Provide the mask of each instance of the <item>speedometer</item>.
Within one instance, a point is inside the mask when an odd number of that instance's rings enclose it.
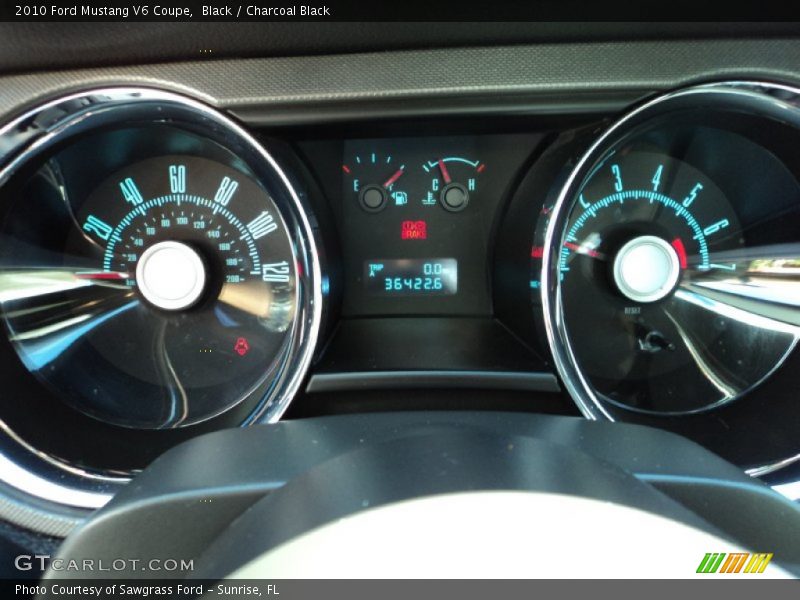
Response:
[[[115,173],[98,186],[79,207],[63,265],[13,271],[3,276],[28,292],[25,299],[15,299],[15,310],[6,312],[12,342],[28,368],[64,394],[64,399],[80,410],[105,421],[128,426],[175,427],[202,421],[231,407],[270,377],[269,365],[275,362],[296,312],[295,263],[285,224],[271,198],[256,182],[229,167],[204,158],[177,155],[146,159]],[[73,303],[52,305],[52,288],[34,289],[48,280],[69,290]],[[79,375],[98,363],[108,365],[88,377]]]
[[[89,237],[103,246],[101,278],[124,280],[128,286],[137,286],[143,297],[153,306],[165,310],[188,309],[201,299],[206,290],[213,288],[208,276],[216,275],[222,287],[219,294],[223,301],[247,305],[248,301],[237,299],[242,294],[232,286],[254,282],[273,284],[290,284],[293,280],[291,252],[285,227],[273,202],[256,183],[226,166],[206,159],[188,156],[168,156],[146,160],[112,176],[88,198],[77,220],[82,221],[81,238]],[[272,292],[272,286],[256,286],[255,292]],[[171,277],[160,277],[162,272],[170,272]],[[270,262],[269,257],[282,259]],[[285,324],[273,328],[285,329]]]
[[[0,302],[10,345],[27,372],[68,407],[103,424],[133,429],[178,429],[222,418],[227,425],[278,417],[287,406],[309,361],[320,317],[319,274],[311,231],[296,194],[273,160],[248,135],[224,117],[191,100],[152,90],[102,90],[71,101],[54,114],[65,121],[24,163],[2,190],[0,243]],[[38,399],[44,395],[32,389],[29,395]]]

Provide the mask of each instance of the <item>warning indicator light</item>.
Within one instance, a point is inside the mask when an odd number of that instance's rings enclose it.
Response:
[[[423,240],[427,239],[427,226],[426,221],[422,220],[414,221],[408,220],[401,223],[401,240],[419,239]]]
[[[234,345],[234,351],[241,356],[245,356],[249,352],[250,348],[249,344],[246,338],[242,337],[239,337]]]

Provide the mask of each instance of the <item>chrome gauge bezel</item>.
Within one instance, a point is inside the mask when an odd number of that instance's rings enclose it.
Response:
[[[50,100],[18,116],[0,128],[0,187],[32,161],[78,135],[99,129],[133,122],[154,124],[167,123],[185,128],[237,152],[245,161],[256,177],[263,176],[280,188],[280,210],[290,235],[294,254],[299,267],[297,286],[297,313],[288,347],[270,390],[254,407],[240,425],[275,422],[280,419],[300,387],[315,350],[322,317],[322,273],[314,231],[300,195],[282,168],[254,137],[230,118],[204,103],[176,93],[145,87],[105,87],[80,92]],[[103,506],[130,478],[130,473],[95,472],[77,467],[40,451],[21,438],[4,423],[0,422],[0,481],[19,491],[58,506],[93,509]]]
[[[766,105],[786,111],[784,120],[800,130],[800,89],[786,85],[744,80],[709,83],[680,89],[660,95],[643,103],[611,124],[580,157],[559,192],[546,222],[541,278],[541,298],[545,331],[554,364],[564,387],[582,414],[588,419],[613,421],[620,418],[611,411],[611,404],[600,399],[582,370],[571,346],[563,311],[562,287],[559,274],[560,250],[565,241],[568,220],[579,191],[594,167],[620,142],[653,119],[686,108],[718,106],[722,108],[729,107],[732,99],[753,109],[753,114],[761,116]],[[747,470],[749,474],[758,475],[770,472],[796,462],[800,456],[791,456],[777,463],[759,464]]]

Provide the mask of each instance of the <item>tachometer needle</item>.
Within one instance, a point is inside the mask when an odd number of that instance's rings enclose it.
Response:
[[[683,269],[687,269],[687,253],[684,244],[680,238],[676,238],[670,243],[678,255],[680,267]]]
[[[404,171],[402,167],[396,171],[391,177],[384,182],[383,187],[388,189],[392,185],[403,175]]]
[[[445,184],[450,184],[452,180],[445,164],[443,160],[439,158],[438,165],[441,171]]]

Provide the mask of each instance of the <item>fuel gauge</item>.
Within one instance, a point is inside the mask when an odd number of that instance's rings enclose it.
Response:
[[[353,162],[342,164],[342,169],[346,176],[350,178],[349,187],[362,209],[368,212],[378,212],[384,209],[390,203],[400,206],[407,204],[408,200],[408,193],[394,186],[405,173],[405,165],[395,161],[393,155],[370,152],[365,154],[359,154],[353,157]]]

